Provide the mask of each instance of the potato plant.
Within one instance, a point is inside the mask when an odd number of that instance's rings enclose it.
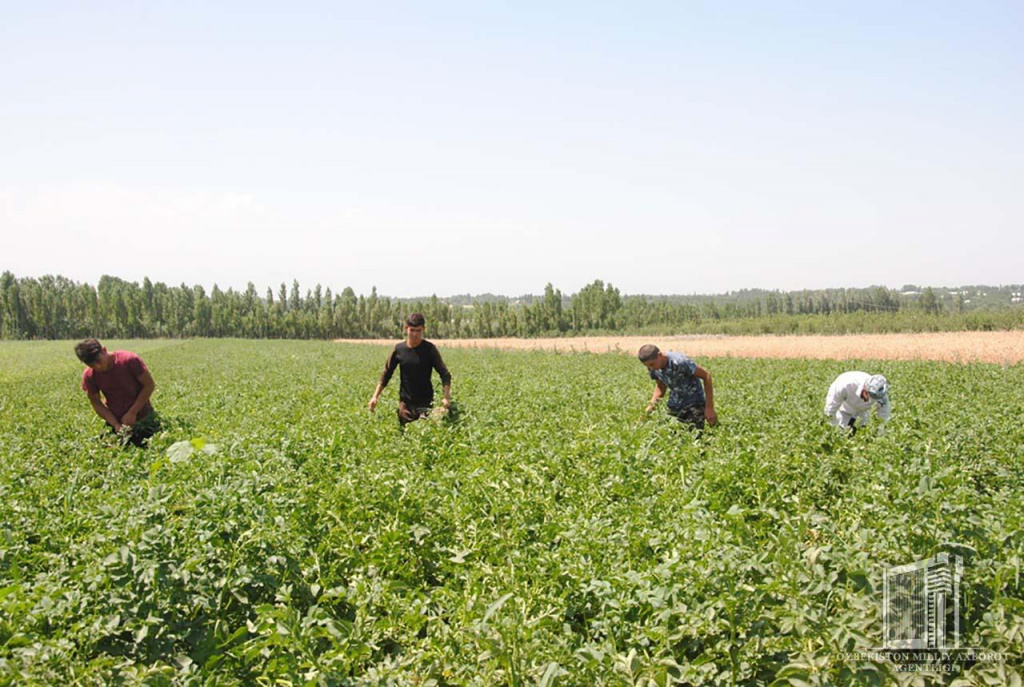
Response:
[[[145,450],[121,447],[107,436],[78,387],[81,369],[68,343],[0,343],[0,682],[7,684],[166,684],[633,685],[970,683],[1019,685],[1024,647],[1024,594],[1020,574],[1024,550],[1024,368],[911,362],[700,360],[714,374],[720,426],[695,436],[662,413],[641,417],[654,384],[632,356],[443,350],[454,379],[455,412],[440,422],[418,422],[400,433],[394,413],[397,379],[373,416],[365,409],[387,351],[378,347],[283,341],[187,340],[106,342],[140,352],[158,381],[154,402],[166,426]],[[1005,653],[1004,663],[980,663],[962,674],[902,676],[888,664],[849,657],[880,645],[882,570],[944,550],[964,555],[964,645]],[[839,371],[855,368],[884,373],[893,383],[894,418],[885,432],[843,437],[825,424],[821,409],[828,384]]]

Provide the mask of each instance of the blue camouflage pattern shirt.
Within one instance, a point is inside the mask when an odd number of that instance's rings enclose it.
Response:
[[[669,409],[676,410],[696,405],[706,404],[704,389],[701,380],[694,376],[697,366],[695,362],[685,355],[675,352],[665,352],[669,360],[665,368],[660,370],[651,370],[649,374],[651,379],[664,383],[670,391],[668,403]]]

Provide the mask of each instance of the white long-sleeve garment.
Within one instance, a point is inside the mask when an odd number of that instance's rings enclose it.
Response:
[[[872,375],[859,371],[851,371],[839,375],[829,388],[824,411],[833,426],[847,426],[851,418],[857,418],[857,424],[863,426],[870,420],[870,408],[877,404],[877,416],[884,422],[889,420],[891,413],[891,403],[888,398],[878,401],[869,397],[866,402],[861,395],[867,381]]]

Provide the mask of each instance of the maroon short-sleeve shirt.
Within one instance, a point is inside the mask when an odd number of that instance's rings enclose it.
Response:
[[[129,351],[114,351],[109,354],[113,360],[113,364],[108,371],[98,372],[89,367],[84,370],[81,388],[88,393],[102,393],[107,406],[119,421],[134,403],[143,387],[140,377],[149,370],[139,356]],[[152,412],[152,406],[148,402],[137,415],[137,419],[141,419]]]

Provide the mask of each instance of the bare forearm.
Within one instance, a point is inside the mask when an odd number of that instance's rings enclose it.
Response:
[[[451,399],[451,384],[443,385],[443,396],[444,400],[450,403]]]
[[[664,392],[661,388],[657,387],[653,393],[648,405],[648,410],[653,410],[653,409],[664,395]]]
[[[143,386],[143,388],[129,410],[133,415],[137,415],[148,403],[155,389],[155,384],[148,384]]]
[[[120,423],[113,413],[103,402],[98,399],[94,399],[90,398],[90,403],[95,413],[107,423],[116,428]]]
[[[386,384],[384,381],[378,382],[378,384],[368,404],[369,412],[374,412],[377,405],[380,397]]]
[[[709,374],[704,381],[704,387],[706,403],[706,407],[710,409],[714,409],[714,393],[712,379],[711,375]]]

